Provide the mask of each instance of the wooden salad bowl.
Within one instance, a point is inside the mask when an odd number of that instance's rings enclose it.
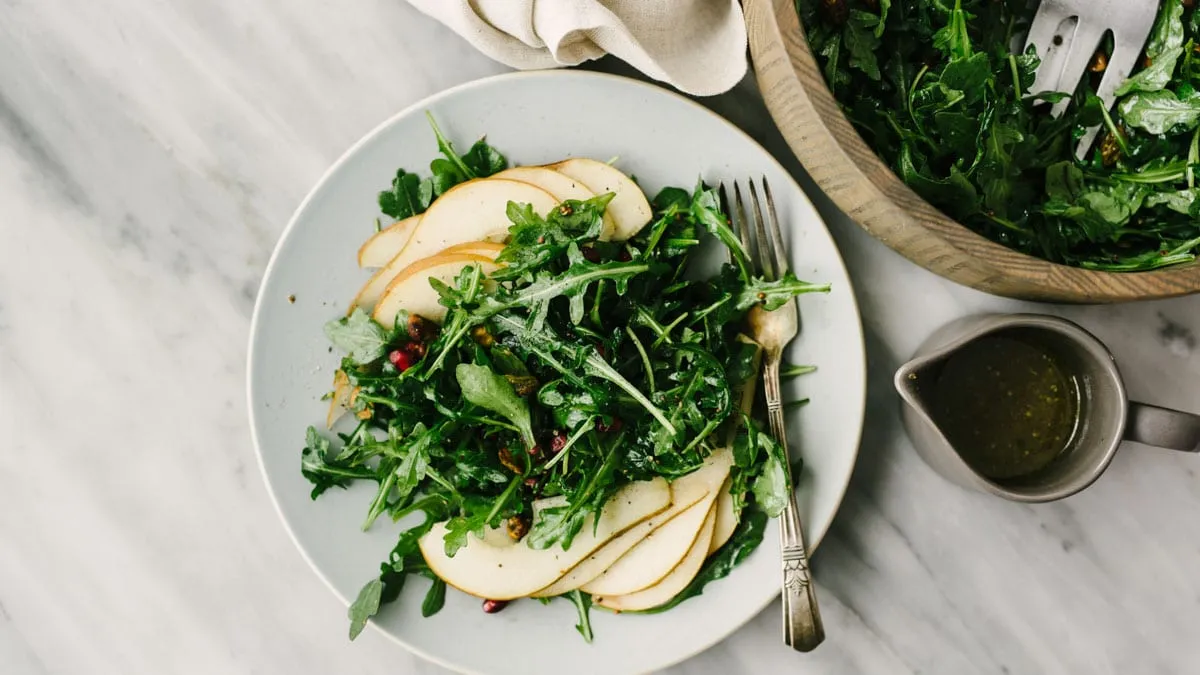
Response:
[[[1115,273],[1089,270],[1052,263],[996,244],[948,217],[912,191],[866,143],[843,114],[825,80],[806,40],[793,0],[743,0],[753,66],[767,107],[790,147],[818,185],[836,205],[871,234],[917,264],[951,280],[993,294],[1032,300],[1077,303],[1104,303],[1172,297],[1200,292],[1200,264],[1194,263],[1146,272]]]

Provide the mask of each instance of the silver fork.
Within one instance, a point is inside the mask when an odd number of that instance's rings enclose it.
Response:
[[[1072,93],[1091,63],[1105,33],[1112,30],[1115,46],[1096,93],[1108,109],[1113,105],[1116,90],[1129,76],[1135,66],[1153,27],[1159,3],[1155,0],[1041,0],[1026,40],[1026,48],[1033,45],[1042,61],[1031,90],[1034,94],[1051,91]],[[1094,127],[1082,138],[1077,150],[1077,157],[1084,158],[1101,127]],[[1070,102],[1066,100],[1053,104],[1052,115],[1060,115]]]
[[[781,516],[780,541],[782,553],[782,597],[784,642],[798,651],[811,651],[824,640],[824,631],[810,574],[794,489],[789,491],[787,504]],[[766,206],[765,219],[754,180],[748,181],[753,218],[748,219],[739,185],[735,182],[732,225],[748,255],[755,274],[773,281],[788,272],[787,253],[783,243],[779,221],[768,184],[764,176],[762,184]],[[762,346],[764,355],[763,384],[771,433],[787,453],[787,441],[780,386],[780,367],[783,349],[799,332],[798,302],[794,300],[771,312],[764,311],[757,307],[751,309],[748,316],[752,337]],[[785,466],[789,484],[793,485],[790,466]],[[729,203],[723,184],[720,189],[724,202]],[[751,227],[757,250],[751,247]]]

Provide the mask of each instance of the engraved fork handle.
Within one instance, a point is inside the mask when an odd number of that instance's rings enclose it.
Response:
[[[799,517],[794,488],[789,491],[787,503],[781,516],[780,541],[782,556],[782,600],[784,640],[791,648],[804,652],[811,651],[825,639],[824,629],[819,613],[815,591],[810,575],[801,522]],[[771,433],[782,447],[787,458],[787,443],[779,376],[781,352],[774,349],[767,357],[763,378],[768,417]],[[792,485],[790,462],[785,462],[784,469]]]

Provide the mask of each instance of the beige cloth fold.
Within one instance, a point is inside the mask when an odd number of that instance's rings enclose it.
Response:
[[[408,0],[420,11],[442,22],[489,57],[516,69],[540,69],[574,65],[610,54],[626,62],[648,76],[694,95],[715,95],[733,88],[745,74],[747,37],[742,11],[737,0]]]

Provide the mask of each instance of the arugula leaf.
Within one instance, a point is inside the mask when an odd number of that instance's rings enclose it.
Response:
[[[1152,60],[1156,60],[1165,53],[1182,46],[1184,42],[1184,26],[1183,21],[1184,5],[1182,0],[1163,0],[1160,4],[1159,13],[1147,43],[1145,53],[1146,57]]]
[[[396,219],[401,219],[423,213],[429,205],[431,199],[426,199],[421,192],[421,180],[419,176],[407,172],[400,168],[392,182],[391,190],[379,192],[378,201],[380,209],[383,213]]]
[[[447,586],[445,582],[439,578],[435,578],[430,586],[422,603],[421,612],[423,617],[427,618],[439,612],[444,607]]]
[[[1118,88],[1115,93],[1118,97],[1135,91],[1150,92],[1163,90],[1171,81],[1179,60],[1184,54],[1184,42],[1183,5],[1182,0],[1165,0],[1161,4],[1160,10],[1145,50],[1145,61],[1148,65]]]
[[[1096,242],[1110,241],[1114,239],[1119,229],[1128,223],[1136,211],[1140,209],[1146,195],[1145,189],[1138,184],[1126,183],[1118,183],[1112,186],[1082,193],[1071,203],[1054,200],[1047,202],[1044,208],[1047,214],[1060,216],[1071,220],[1078,224],[1089,239]]]
[[[480,139],[471,146],[467,153],[462,156],[463,163],[478,177],[486,177],[500,172],[508,168],[508,161],[501,153],[487,143],[485,139]]]
[[[532,428],[530,413],[528,403],[518,396],[509,381],[502,375],[497,374],[488,367],[464,363],[460,363],[456,369],[456,377],[464,398],[474,404],[500,414],[517,426],[527,449],[533,448],[536,444]]]
[[[880,70],[876,56],[876,51],[880,45],[878,28],[880,24],[879,17],[859,10],[852,10],[845,28],[844,43],[849,52],[849,66],[860,70],[873,80],[881,80]]]
[[[1162,90],[1170,83],[1179,60],[1183,53],[1183,47],[1179,46],[1170,49],[1162,54],[1147,67],[1143,69],[1136,75],[1128,80],[1116,90],[1115,94],[1120,97],[1133,92],[1153,92]]]
[[[352,641],[361,633],[369,619],[376,614],[379,610],[384,583],[379,579],[371,579],[360,591],[355,600],[348,608],[348,617],[350,620],[349,637]]]
[[[522,480],[520,476],[515,476],[510,481],[508,486],[501,495],[488,505],[486,511],[482,505],[477,506],[469,515],[462,515],[452,518],[445,523],[447,531],[444,537],[444,549],[447,556],[452,557],[463,547],[467,545],[468,535],[473,534],[480,538],[483,538],[485,528],[495,523],[500,516],[504,513]]]
[[[1193,129],[1200,125],[1200,96],[1194,93],[1185,99],[1179,98],[1176,93],[1169,90],[1154,91],[1133,93],[1121,101],[1118,108],[1125,122],[1133,127],[1142,129],[1152,134],[1182,133]]]
[[[301,454],[301,465],[302,475],[314,485],[311,496],[314,500],[331,487],[344,487],[356,479],[371,479],[375,477],[374,473],[368,469],[355,466],[331,456],[331,444],[311,425],[306,431],[306,444]]]
[[[951,58],[966,58],[971,56],[973,51],[968,31],[968,20],[973,17],[962,9],[962,0],[955,0],[954,7],[949,13],[948,22],[944,27],[936,32],[933,37],[933,45],[944,52]]]
[[[747,253],[744,249],[738,236],[732,231],[729,222],[720,205],[720,198],[716,191],[708,188],[700,181],[697,185],[690,207],[692,217],[711,234],[719,239],[728,250],[744,281],[751,278]]]
[[[904,144],[900,154],[899,165],[901,178],[924,198],[935,205],[945,207],[957,212],[970,212],[978,209],[979,197],[977,190],[957,167],[952,166],[948,177],[937,179],[929,177],[916,168],[912,155],[912,149],[908,144]]]
[[[582,635],[585,641],[590,644],[593,640],[593,633],[590,621],[589,611],[592,604],[592,599],[590,595],[577,589],[569,592],[567,596],[575,606],[578,614],[578,622],[575,627],[578,632]]]
[[[1164,206],[1176,212],[1193,217],[1200,217],[1200,203],[1197,199],[1200,195],[1200,189],[1195,188],[1168,192],[1157,192],[1146,197],[1145,205],[1149,207],[1158,206]]]
[[[589,477],[569,497],[567,506],[547,508],[540,519],[534,523],[525,540],[531,548],[543,550],[558,543],[564,550],[569,548],[575,535],[579,532],[588,516],[596,516],[614,488],[613,475],[621,460],[621,452],[624,433],[612,441],[601,463]]]
[[[371,363],[382,356],[389,341],[389,335],[383,327],[373,321],[369,315],[360,308],[355,308],[350,316],[330,321],[324,325],[325,335],[335,347],[347,353],[350,360],[359,365]]]

